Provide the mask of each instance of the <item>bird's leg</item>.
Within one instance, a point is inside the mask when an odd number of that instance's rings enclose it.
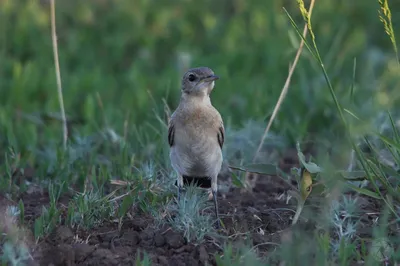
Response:
[[[208,200],[212,200],[213,198],[213,193],[211,188],[207,190],[208,196]]]
[[[179,203],[181,195],[182,194],[183,186],[183,179],[182,175],[178,174],[178,181],[177,179],[178,188],[177,199]]]
[[[217,222],[217,227],[219,230],[220,226],[220,221],[218,209],[217,195],[217,191],[213,191],[213,195],[214,203],[215,211]]]
[[[217,229],[219,229],[221,225],[219,215],[218,207],[217,194],[218,193],[217,178],[215,177],[213,178],[212,179],[212,186],[211,186],[213,198],[215,210],[215,213],[217,221]]]
[[[183,190],[181,186],[178,186],[178,191],[177,195],[178,203],[180,201],[181,195]]]

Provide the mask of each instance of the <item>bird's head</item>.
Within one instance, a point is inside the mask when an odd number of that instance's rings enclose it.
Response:
[[[219,79],[210,68],[206,67],[199,67],[197,68],[193,68],[188,70],[184,75],[182,79],[182,93],[195,96],[205,96],[210,94],[214,87],[214,81]]]

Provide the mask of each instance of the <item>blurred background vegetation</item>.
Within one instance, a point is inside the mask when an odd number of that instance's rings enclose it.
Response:
[[[155,126],[157,116],[164,117],[165,102],[173,110],[178,104],[180,93],[180,77],[188,67],[209,66],[221,77],[212,95],[212,100],[223,116],[228,128],[240,129],[249,121],[257,121],[265,125],[279,96],[300,41],[283,10],[287,9],[302,29],[303,22],[296,1],[280,0],[269,1],[251,0],[192,1],[188,0],[160,1],[143,0],[129,1],[92,0],[82,1],[57,1],[56,12],[58,44],[65,109],[71,123],[71,136],[89,136],[100,129],[109,128],[133,145],[142,137],[147,140],[163,139]],[[50,9],[48,1],[1,0],[0,5],[0,133],[2,149],[12,146],[22,152],[50,145],[61,145],[61,123],[48,123],[59,116],[59,112],[50,29]],[[325,65],[339,100],[354,113],[372,122],[379,118],[379,109],[398,105],[400,74],[390,41],[378,16],[378,1],[323,0],[317,2],[312,18],[313,26]],[[296,141],[321,136],[325,138],[342,137],[343,131],[322,73],[309,52],[305,48],[292,80],[289,92],[273,125],[272,131],[291,145]],[[395,34],[400,37],[400,2],[390,1]],[[349,92],[354,85],[354,96]]]
[[[44,187],[48,184],[50,197],[57,190],[85,191],[90,180],[98,190],[91,199],[99,205],[79,204],[86,194],[76,196],[68,208],[68,214],[83,214],[105,209],[102,219],[107,219],[112,210],[105,186],[116,179],[133,181],[136,195],[122,204],[127,208],[134,202],[140,202],[140,208],[153,215],[167,202],[173,188],[164,186],[164,177],[173,177],[168,157],[166,118],[179,103],[181,75],[190,67],[209,66],[220,77],[211,96],[214,106],[220,111],[226,126],[226,140],[223,151],[225,160],[234,165],[251,160],[282,89],[300,42],[300,38],[282,8],[286,8],[301,30],[304,22],[296,0],[204,0],[200,1],[182,0],[159,1],[149,0],[72,0],[56,1],[56,17],[59,57],[65,109],[68,118],[69,142],[67,153],[61,152],[62,132],[52,45],[49,0],[0,0],[0,160],[1,166],[0,193],[18,197],[36,181]],[[321,0],[316,2],[312,15],[312,23],[318,47],[336,95],[345,111],[354,142],[366,144],[362,137],[374,130],[388,134],[392,129],[386,110],[390,110],[396,124],[400,127],[400,67],[390,39],[379,17],[380,6],[378,0]],[[294,150],[296,143],[314,143],[322,152],[316,161],[330,161],[331,170],[348,168],[351,147],[344,137],[345,131],[320,66],[305,47],[294,73],[288,93],[269,134],[260,161],[275,162],[284,158],[273,151]],[[34,231],[36,238],[46,235],[55,227],[47,226],[42,230],[47,221],[57,221],[44,208],[41,217],[36,217]],[[399,180],[400,138],[397,134],[390,141],[396,160],[390,163],[395,180]],[[390,0],[394,35],[400,40],[400,1]],[[390,205],[383,196],[394,195],[400,199],[398,183],[381,182],[390,193],[384,192],[379,199]],[[338,216],[330,217],[342,234],[345,219]],[[295,266],[299,258],[309,253],[288,251]],[[396,216],[397,233],[400,209],[398,205],[391,210]],[[335,147],[340,156],[328,156],[329,147]],[[118,166],[107,170],[96,168],[99,164]],[[18,180],[16,172],[26,176],[26,183]],[[375,174],[376,182],[383,179],[384,174]],[[372,210],[381,216],[382,206]],[[26,171],[27,164],[34,168],[34,173]],[[59,219],[54,199],[52,209]],[[132,174],[134,167],[139,168],[139,174]],[[353,201],[345,208],[349,214]],[[310,248],[299,243],[296,248]],[[329,210],[319,203],[318,208]],[[390,227],[382,221],[382,228]],[[365,223],[371,231],[372,224]],[[318,217],[311,211],[310,217]]]

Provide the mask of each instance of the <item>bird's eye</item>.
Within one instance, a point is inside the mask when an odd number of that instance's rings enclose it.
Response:
[[[196,80],[196,76],[194,74],[190,74],[188,77],[188,79],[191,83],[192,82]]]

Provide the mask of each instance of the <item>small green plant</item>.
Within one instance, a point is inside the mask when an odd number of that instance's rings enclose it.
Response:
[[[67,220],[70,225],[74,227],[82,227],[86,229],[91,228],[97,225],[110,218],[114,213],[114,209],[112,204],[110,200],[112,195],[111,194],[104,196],[102,195],[101,190],[98,191],[90,190],[83,193],[78,193],[74,198],[68,208],[67,215],[68,216]]]
[[[19,210],[19,222],[22,224],[25,220],[25,210],[24,205],[22,199],[19,202],[18,206]]]
[[[223,249],[222,255],[215,255],[216,263],[219,266],[232,266],[249,265],[260,266],[265,265],[257,255],[253,248],[247,246],[243,246],[236,250],[230,243],[225,245]]]
[[[25,245],[20,244],[16,246],[14,245],[9,241],[8,241],[3,244],[2,250],[2,254],[1,259],[2,265],[20,266],[24,266],[27,264],[27,260],[31,258],[30,257],[29,251]]]
[[[41,238],[49,234],[60,224],[61,220],[61,210],[57,208],[58,199],[60,198],[63,189],[64,183],[61,183],[60,185],[50,182],[48,186],[49,196],[50,202],[48,207],[42,206],[42,215],[35,220],[34,225],[34,235],[37,242]],[[24,210],[23,205],[21,200],[20,204],[22,207],[20,217],[23,218],[24,216]]]
[[[343,196],[338,200],[333,200],[331,203],[331,207],[330,212],[327,212],[328,216],[336,238],[330,243],[332,246],[332,252],[335,253],[343,251],[342,245],[352,243],[355,239],[360,222],[360,216],[357,204],[357,199],[350,196]]]
[[[21,156],[18,152],[17,153],[13,147],[9,147],[8,152],[5,152],[4,156],[5,162],[5,171],[4,178],[1,178],[0,183],[0,191],[4,191],[10,193],[11,193],[11,195],[15,194],[17,191],[16,192],[17,187],[15,185],[15,181],[13,177],[15,173],[16,172],[20,171],[20,164]]]
[[[132,195],[128,194],[126,195],[124,195],[124,197],[118,209],[118,213],[119,229],[122,227],[123,218],[125,217],[128,212],[132,207],[134,202],[134,199]]]
[[[168,221],[172,226],[176,230],[183,233],[188,242],[203,242],[205,235],[215,235],[216,232],[213,226],[215,220],[208,215],[203,214],[206,208],[208,199],[206,194],[201,191],[194,185],[192,184],[185,187],[186,190],[181,197],[177,204],[171,204],[168,209],[169,216]]]
[[[136,168],[134,173],[131,169],[131,174],[126,174],[125,179],[128,181],[120,180],[111,180],[111,184],[119,186],[112,194],[111,202],[118,204],[118,211],[116,212],[119,222],[119,227],[121,227],[124,219],[133,206],[142,213],[148,213],[156,218],[159,213],[159,209],[167,203],[171,194],[171,182],[166,177],[167,175],[163,169],[151,162],[141,164],[141,168]]]
[[[42,215],[35,220],[34,225],[34,234],[36,241],[40,241],[38,240],[46,236],[52,232],[61,221],[61,211],[53,204],[51,204],[47,209],[44,205],[42,208]]]
[[[142,253],[141,250],[138,250],[136,255],[135,264],[137,266],[150,266],[151,264],[151,260],[147,253],[143,251]]]

